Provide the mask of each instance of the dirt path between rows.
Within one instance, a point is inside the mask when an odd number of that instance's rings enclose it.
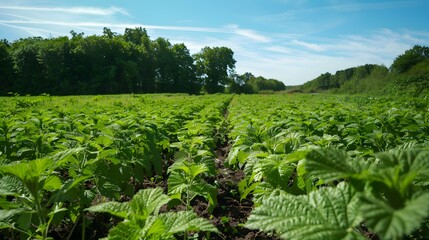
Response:
[[[276,239],[258,231],[253,231],[244,227],[243,226],[253,208],[253,203],[249,197],[240,201],[240,194],[238,190],[238,184],[244,177],[244,173],[242,169],[233,170],[225,166],[225,162],[231,148],[232,141],[228,137],[228,132],[223,132],[225,137],[223,141],[218,143],[217,147],[214,151],[216,155],[215,163],[218,171],[217,175],[214,179],[213,184],[218,187],[218,204],[210,215],[206,210],[207,208],[207,202],[197,199],[195,203],[194,208],[197,214],[210,220],[219,230],[223,234],[219,235],[211,235],[209,239],[240,240],[249,240],[256,239],[260,240],[271,239]],[[224,111],[224,117],[227,125],[228,113],[228,106]],[[224,131],[227,131],[228,127],[224,127]]]

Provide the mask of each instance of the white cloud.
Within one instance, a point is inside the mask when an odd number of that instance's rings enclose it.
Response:
[[[11,11],[11,10],[24,11],[43,12],[64,13],[80,15],[98,15],[103,16],[119,14],[125,15],[129,15],[127,11],[121,8],[115,7],[114,6],[107,8],[80,7],[72,7],[68,8],[56,7],[42,7],[20,6],[0,6],[0,9]]]
[[[324,47],[318,44],[310,43],[298,40],[293,40],[292,43],[298,45],[298,46],[302,46],[310,50],[318,52],[321,52],[327,50]]]
[[[242,29],[237,25],[229,25],[228,24],[227,29],[230,29],[232,33],[243,36],[249,39],[253,40],[257,42],[261,42],[263,43],[270,42],[271,40],[270,38],[261,34],[260,34],[253,30],[247,29]]]
[[[101,33],[104,26],[122,34],[125,28],[144,27],[153,38],[160,37],[168,38],[172,43],[185,43],[192,53],[196,53],[206,46],[225,46],[230,48],[234,51],[237,62],[236,68],[237,73],[251,72],[255,75],[261,75],[267,78],[275,78],[283,81],[288,85],[296,85],[312,79],[325,72],[331,72],[368,63],[390,65],[395,57],[417,44],[424,45],[429,45],[428,37],[429,32],[420,31],[381,29],[363,34],[323,38],[292,32],[287,34],[283,33],[270,33],[260,32],[233,24],[217,27],[158,25],[148,25],[132,22],[126,18],[128,13],[123,9],[114,7],[106,8],[84,8],[80,7],[64,8],[41,8],[8,6],[0,6],[0,23],[3,27],[2,31],[7,28],[23,31],[19,37],[26,36],[40,36],[44,37],[66,35],[72,30],[82,30],[88,35]],[[378,6],[372,5],[366,8]]]

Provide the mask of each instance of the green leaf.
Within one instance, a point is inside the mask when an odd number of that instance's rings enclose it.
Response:
[[[123,203],[115,202],[105,202],[85,209],[86,211],[97,212],[101,212],[108,213],[112,215],[126,219],[128,218],[131,213],[132,215],[132,211],[128,202]]]
[[[0,166],[0,172],[1,172],[15,176],[22,180],[24,182],[33,181],[33,179],[37,179],[37,182],[40,176],[46,175],[47,172],[46,172],[49,167],[52,166],[52,160],[47,158],[43,158],[45,159],[39,159],[27,162],[21,162],[8,165]]]
[[[0,180],[0,195],[7,196],[14,196],[25,195],[29,193],[28,191],[23,184],[17,177],[13,176],[3,176]]]
[[[205,182],[201,181],[201,182],[193,184],[191,186],[189,189],[193,195],[198,195],[202,196],[206,199],[208,200],[209,204],[209,209],[208,209],[210,213],[212,212],[217,204],[217,188]]]
[[[269,157],[262,159],[256,163],[253,169],[254,177],[254,181],[259,181],[263,179],[270,184],[278,187],[284,190],[288,188],[290,176],[294,173],[295,169],[295,164],[292,164],[287,161],[284,155],[270,155]]]
[[[124,239],[135,240],[141,239],[142,235],[142,229],[138,225],[133,222],[121,222],[114,227],[109,230],[109,233],[107,239],[112,240],[120,240]]]
[[[150,216],[146,221],[142,230],[141,238],[154,240],[161,239],[175,239],[172,234],[166,231],[164,222],[157,216]]]
[[[26,210],[22,208],[19,208],[15,209],[0,209],[0,221],[4,221],[8,219],[25,211]]]
[[[176,162],[172,165],[169,167],[168,172],[170,173],[174,171],[182,171],[189,177],[187,178],[193,179],[197,176],[201,174],[209,171],[208,167],[204,163],[198,164],[193,163],[189,163],[185,161],[180,161],[182,162]]]
[[[384,201],[371,197],[364,198],[361,207],[361,211],[365,219],[367,226],[378,234],[383,239],[391,239],[400,238],[418,228],[429,215],[429,193],[425,193],[415,197],[415,198],[408,200],[403,208],[398,209],[394,209]]]
[[[44,189],[48,191],[52,191],[54,190],[61,189],[62,185],[61,179],[57,176],[52,175],[47,178],[44,183]]]
[[[186,191],[186,189],[190,187],[190,186],[191,185],[186,182],[188,181],[184,175],[177,171],[172,171],[174,172],[171,172],[169,177],[168,178],[168,193],[169,195],[180,194]]]
[[[137,215],[141,217],[146,218],[150,215],[158,215],[160,208],[171,200],[168,196],[164,194],[162,188],[153,188],[151,189],[144,189],[139,191],[133,198],[130,203],[131,208],[133,215]]]
[[[380,168],[391,169],[396,172],[396,178],[390,176],[390,179],[383,178],[385,182],[393,187],[395,187],[400,191],[402,195],[405,195],[408,189],[411,184],[425,184],[425,182],[429,176],[429,151],[425,151],[414,149],[410,149],[408,150],[396,150],[384,153],[380,153],[376,155],[380,160]],[[376,175],[378,173],[377,169],[373,169]]]
[[[317,177],[321,179],[326,182],[337,180],[361,173],[363,171],[363,167],[361,165],[361,161],[349,159],[345,151],[336,149],[316,149],[309,152],[306,156],[304,163],[305,168],[309,174]]]
[[[262,203],[263,199],[265,199],[276,196],[283,195],[287,195],[288,193],[284,190],[281,189],[266,182],[262,182],[254,185],[257,185],[254,187],[253,196],[253,202],[257,205],[261,203]]]
[[[214,226],[207,220],[203,218],[198,217],[193,211],[184,211],[180,212],[173,212],[163,213],[158,216],[163,221],[165,226],[165,230],[170,234],[174,234],[183,232],[188,231],[202,231],[219,233],[218,229]]]
[[[358,196],[349,186],[344,183],[340,183],[336,188],[326,187],[312,192],[307,196],[299,196],[285,195],[275,196],[264,200],[261,206],[255,208],[252,212],[245,226],[252,229],[259,229],[266,232],[276,231],[282,239],[362,239],[365,238],[353,229],[358,226],[362,219],[358,213]]]

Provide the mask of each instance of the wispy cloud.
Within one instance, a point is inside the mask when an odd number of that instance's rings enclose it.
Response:
[[[298,46],[302,46],[310,50],[318,52],[321,52],[326,50],[323,46],[318,44],[305,42],[303,41],[297,40],[293,40],[292,43],[298,45]]]
[[[335,4],[323,8],[317,9],[314,10],[326,10],[347,11],[345,12],[352,11],[375,10],[381,10],[390,9],[403,8],[421,5],[424,3],[422,0],[418,0],[416,1],[395,1],[373,2],[368,2],[364,3],[364,2],[357,3]]]
[[[243,29],[241,28],[237,25],[231,25],[227,26],[227,30],[230,30],[232,33],[246,37],[257,42],[264,42],[262,43],[270,42],[271,40],[270,38],[257,32],[253,30],[247,29]]]
[[[287,32],[263,32],[233,24],[216,27],[168,25],[154,25],[135,22],[126,10],[117,7],[101,8],[89,8],[77,6],[71,8],[57,7],[0,6],[0,24],[3,29],[9,28],[21,31],[20,36],[40,36],[44,37],[66,35],[72,30],[83,30],[87,35],[96,34],[101,34],[103,27],[108,27],[117,32],[123,32],[125,28],[145,27],[152,37],[163,37],[168,39],[173,43],[185,43],[192,53],[196,53],[206,46],[228,46],[234,51],[237,62],[237,73],[251,72],[256,75],[282,80],[289,85],[296,85],[312,79],[325,72],[331,72],[368,63],[390,65],[395,57],[416,44],[429,45],[429,32],[423,30],[419,31],[405,30],[394,30],[386,28],[350,35],[323,37],[314,34],[302,33],[296,27]],[[373,9],[385,7],[398,8],[404,5],[405,1],[397,1],[383,6],[379,3],[351,4],[333,4],[324,8],[334,11],[358,11],[362,9]],[[324,7],[300,10],[305,12],[320,11]],[[300,11],[288,11],[285,16],[291,13],[296,14]],[[422,1],[411,1],[416,5]]]
[[[0,23],[8,26],[22,29],[26,28],[20,28],[19,25],[33,25],[31,26],[40,25],[49,25],[67,27],[75,27],[80,28],[84,27],[91,28],[97,28],[101,29],[104,27],[119,29],[142,27],[149,30],[182,31],[193,32],[212,33],[235,34],[256,42],[270,42],[270,38],[258,33],[254,30],[241,28],[237,25],[229,25],[217,28],[212,28],[192,26],[179,26],[157,25],[151,25],[127,23],[113,23],[110,21],[99,22],[87,21],[60,21],[48,18],[46,19],[34,18],[13,14],[4,13],[4,15],[13,17],[13,19],[0,19]]]
[[[121,8],[115,7],[114,6],[107,8],[80,7],[63,8],[61,7],[41,7],[21,6],[0,6],[0,9],[7,10],[27,11],[40,12],[66,13],[70,14],[83,15],[94,15],[105,16],[119,14],[125,15],[129,15],[127,11]]]

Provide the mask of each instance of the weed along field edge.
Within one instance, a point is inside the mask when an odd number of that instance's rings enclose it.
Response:
[[[193,96],[177,94],[152,94],[148,95],[119,95],[55,97],[47,95],[35,97],[0,97],[0,239],[122,239],[125,235],[129,239],[424,239],[429,235],[429,102],[426,98],[377,97],[313,94],[228,95],[224,94]]]

